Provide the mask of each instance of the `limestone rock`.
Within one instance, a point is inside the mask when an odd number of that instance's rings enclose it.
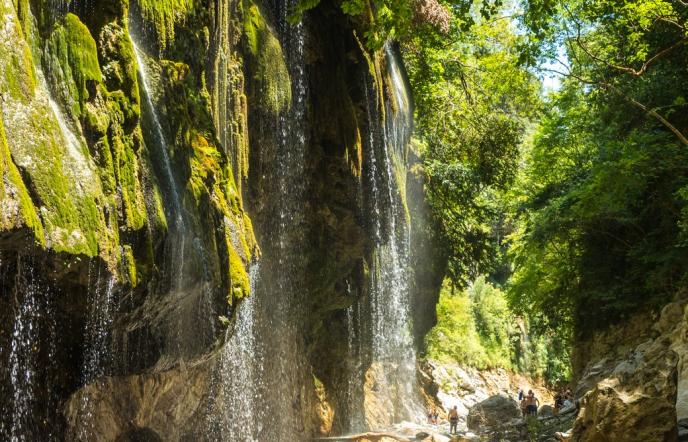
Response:
[[[670,341],[665,338],[640,344],[627,359],[620,362],[608,377],[597,383],[596,387],[585,395],[581,401],[581,409],[574,426],[573,440],[591,442],[612,440],[622,442],[660,440],[670,442],[677,441],[676,397],[677,389],[677,354],[669,348]]]
[[[668,307],[664,310],[659,324],[673,325],[673,330],[668,334],[671,341],[671,349],[677,353],[678,357],[678,370],[676,410],[678,421],[688,421],[688,320],[688,308],[684,302],[672,304],[673,308]]]
[[[470,409],[467,420],[468,429],[476,430],[484,426],[493,427],[513,419],[517,419],[522,416],[517,403],[512,399],[508,397],[500,395],[495,395],[477,404]]]

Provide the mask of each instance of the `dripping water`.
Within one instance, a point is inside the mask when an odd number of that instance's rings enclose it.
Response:
[[[263,226],[262,255],[260,267],[252,266],[252,295],[240,305],[234,334],[226,344],[221,381],[225,398],[223,422],[225,430],[220,439],[231,441],[281,441],[304,440],[309,430],[305,428],[305,416],[311,411],[307,409],[305,386],[309,379],[301,327],[305,294],[303,289],[304,271],[300,250],[304,247],[303,220],[305,193],[306,107],[307,93],[304,57],[305,31],[303,23],[291,24],[286,17],[296,0],[273,2],[273,10],[277,31],[291,78],[292,96],[292,107],[280,113],[275,122],[277,138],[273,147],[275,153],[274,172],[269,178],[269,204],[272,217],[267,217]]]
[[[51,298],[56,294],[40,283],[31,258],[17,254],[16,261],[16,271],[11,292],[14,308],[9,347],[8,363],[11,395],[11,410],[6,410],[12,417],[8,428],[0,428],[0,438],[14,442],[41,440],[53,440],[55,429],[48,423],[54,421],[58,412],[53,390],[54,382],[52,368],[41,363],[45,360],[54,361],[56,357],[56,326]]]
[[[391,92],[391,97],[382,104],[377,101],[377,92],[369,76],[365,78],[366,108],[369,131],[366,140],[366,181],[368,189],[368,215],[373,248],[370,266],[370,291],[362,311],[358,312],[352,306],[346,314],[350,332],[357,336],[365,332],[370,336],[368,352],[361,352],[354,359],[358,361],[349,374],[349,383],[363,383],[365,374],[355,368],[359,365],[368,367],[378,387],[373,394],[383,396],[394,404],[392,423],[423,416],[416,378],[416,355],[413,341],[409,271],[409,258],[410,230],[403,201],[406,150],[412,129],[412,117],[410,96],[397,55],[388,43],[384,48]],[[367,426],[357,409],[364,409],[364,391],[350,387],[348,406],[349,431],[361,431]],[[358,320],[358,330],[351,330]],[[380,109],[384,109],[384,121]]]
[[[219,440],[223,440],[239,442],[255,442],[260,431],[259,426],[261,422],[257,419],[260,405],[257,386],[262,378],[262,365],[256,354],[257,346],[257,332],[255,324],[256,316],[256,296],[251,296],[240,303],[236,313],[235,326],[227,332],[226,344],[222,352],[219,369],[219,377],[220,381],[219,390],[222,400],[213,412],[211,423],[213,418],[220,421],[215,423],[219,428],[214,436]],[[255,291],[257,276],[259,272],[259,264],[254,264],[250,269],[249,273],[251,292]]]

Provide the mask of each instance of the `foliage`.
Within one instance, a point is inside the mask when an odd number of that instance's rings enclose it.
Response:
[[[484,276],[480,276],[469,288],[468,292],[472,304],[476,327],[483,347],[487,354],[487,358],[491,365],[507,367],[511,366],[511,359],[512,350],[510,346],[510,335],[514,335],[514,328],[512,314],[508,306],[506,298],[503,292],[486,281]]]
[[[438,323],[426,337],[427,356],[432,359],[449,362],[455,362],[469,366],[484,368],[489,365],[486,352],[480,341],[476,326],[471,297],[464,293],[452,294],[452,288],[449,282],[445,281],[441,292],[437,310]]]
[[[468,30],[476,21],[478,17],[486,18],[494,14],[502,4],[502,0],[343,0],[340,5],[344,13],[365,24],[365,40],[370,48],[379,49],[388,40],[402,41],[419,38],[427,43],[457,35]],[[291,14],[292,21],[299,20],[303,13],[319,5],[321,0],[299,0]]]
[[[453,43],[439,46],[427,45],[421,37],[407,42],[403,46],[416,106],[416,130],[426,146],[423,157],[427,179],[426,191],[433,214],[438,221],[449,258],[448,274],[456,284],[463,285],[483,272],[495,272],[501,264],[500,238],[504,215],[501,195],[513,180],[518,163],[519,147],[529,122],[539,109],[537,78],[519,67],[517,47],[520,39],[508,19],[495,18],[478,22],[468,33],[452,35]]]
[[[438,322],[426,338],[427,356],[432,359],[445,362],[452,362],[481,369],[498,367],[526,373],[552,381],[570,378],[567,366],[568,352],[563,348],[552,343],[553,335],[540,335],[529,332],[527,324],[513,313],[508,305],[505,293],[487,281],[484,276],[480,276],[464,291],[458,292],[448,279],[444,281],[437,310]]]
[[[510,198],[516,228],[510,239],[515,272],[509,292],[513,306],[544,327],[562,327],[581,333],[601,328],[640,309],[658,307],[685,289],[685,270],[688,259],[685,238],[686,190],[688,183],[686,146],[681,137],[687,125],[685,98],[688,73],[685,69],[685,23],[688,7],[662,1],[590,2],[569,1],[556,3],[532,2],[526,19],[540,54],[552,56],[554,44],[566,49],[561,90],[550,97],[546,111],[524,160],[524,167]]]

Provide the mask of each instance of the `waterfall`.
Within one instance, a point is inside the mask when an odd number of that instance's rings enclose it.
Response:
[[[280,113],[275,124],[276,134],[274,172],[270,175],[269,188],[271,217],[265,220],[261,263],[251,267],[251,298],[242,301],[236,313],[236,325],[223,353],[220,378],[223,411],[213,417],[216,427],[224,428],[218,439],[229,441],[282,441],[303,440],[308,437],[305,421],[310,411],[307,407],[305,393],[306,382],[312,381],[307,365],[303,338],[302,323],[304,292],[304,270],[300,251],[304,246],[304,215],[306,184],[304,180],[306,149],[306,107],[307,93],[304,57],[305,31],[303,23],[290,24],[286,17],[296,1],[276,2],[273,7],[278,37],[284,50],[292,87],[292,107]]]
[[[84,360],[82,366],[83,385],[85,385],[107,374],[112,356],[111,334],[116,304],[114,299],[116,279],[114,275],[108,274],[106,278],[101,277],[101,265],[96,263],[97,271],[94,278],[92,278],[92,262],[89,262],[87,304],[88,310],[85,328],[84,345]],[[82,423],[79,429],[79,437],[85,441],[93,430],[94,411],[89,396],[85,395],[81,397],[80,409],[83,416]]]
[[[165,181],[171,198],[172,207],[170,211],[171,216],[175,221],[175,226],[180,232],[184,227],[184,222],[182,210],[182,206],[179,187],[175,178],[167,149],[168,145],[160,121],[150,94],[152,90],[150,86],[146,65],[141,55],[141,51],[132,35],[129,36],[133,47],[135,56],[142,85],[141,90],[142,96],[145,100],[153,125],[155,140],[155,144],[159,149],[161,155]],[[183,242],[180,246],[181,256],[183,259],[184,245]],[[179,262],[183,262],[182,258]]]
[[[32,259],[17,253],[14,281],[7,283],[11,290],[7,293],[14,298],[13,322],[10,326],[11,330],[8,359],[2,361],[3,367],[0,371],[8,370],[10,385],[11,409],[4,412],[11,418],[7,428],[4,423],[0,427],[0,437],[4,440],[19,442],[39,440],[52,440],[54,429],[45,427],[47,421],[54,418],[59,413],[53,393],[53,381],[50,367],[43,365],[38,361],[55,359],[56,343],[56,328],[51,297],[56,295],[40,282]],[[41,346],[40,342],[48,342],[48,346]]]
[[[348,393],[359,397],[354,401],[349,400],[349,431],[359,431],[368,426],[355,407],[366,408],[370,397],[393,408],[391,423],[422,416],[416,373],[416,356],[413,339],[409,271],[410,228],[404,203],[406,154],[412,128],[412,113],[410,96],[397,55],[388,43],[384,49],[391,92],[390,99],[381,104],[376,100],[377,95],[369,77],[366,77],[367,116],[369,128],[366,153],[366,172],[368,191],[368,214],[373,244],[372,259],[370,266],[370,292],[365,302],[365,312],[354,310],[356,306],[350,307],[347,316],[349,324],[361,323],[358,333],[367,332],[370,337],[368,355],[369,363],[368,374],[356,369],[348,375],[361,384],[368,378],[374,379],[376,391],[367,394],[364,402],[363,391]],[[361,361],[364,356],[362,351],[354,360]],[[384,108],[385,122],[381,113]]]
[[[130,39],[133,46],[138,68],[141,99],[144,104],[143,113],[150,125],[150,131],[144,131],[144,139],[159,159],[157,174],[166,194],[165,202],[167,219],[172,221],[168,227],[168,234],[165,241],[164,272],[167,284],[157,288],[157,302],[167,297],[175,306],[157,319],[155,326],[161,335],[163,346],[158,363],[163,366],[179,363],[183,366],[186,360],[192,358],[198,350],[214,339],[217,313],[212,303],[215,295],[208,256],[202,239],[202,227],[197,215],[186,210],[183,201],[183,188],[178,182],[168,150],[170,146],[152,96],[154,90],[148,65],[135,32],[130,32]],[[145,299],[151,310],[157,310],[155,296]],[[200,327],[198,321],[205,321]]]
[[[227,339],[221,357],[219,379],[220,384],[218,393],[222,396],[223,401],[219,401],[220,406],[213,410],[213,417],[220,420],[214,436],[218,440],[224,440],[236,442],[251,442],[259,440],[257,436],[260,432],[258,416],[261,405],[257,385],[261,382],[262,366],[256,356],[257,344],[257,333],[255,325],[256,315],[256,297],[252,296],[242,302],[236,312],[236,322]],[[251,267],[249,274],[252,292],[254,291],[260,265],[256,264]]]

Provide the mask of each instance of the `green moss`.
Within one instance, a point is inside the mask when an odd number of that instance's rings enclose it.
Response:
[[[144,226],[147,218],[143,196],[139,181],[138,164],[138,158],[135,153],[133,147],[134,140],[129,136],[125,136],[122,134],[115,134],[112,138],[112,146],[115,177],[119,187],[123,207],[125,224],[129,229],[138,230]]]
[[[16,166],[12,161],[11,156],[6,140],[4,126],[0,121],[0,202],[3,202],[0,212],[0,230],[6,230],[15,228],[24,225],[33,231],[35,237],[39,243],[44,244],[45,243],[43,227],[27,189]],[[8,210],[11,206],[10,200],[16,203],[16,210]]]
[[[228,303],[231,304],[249,295],[250,293],[250,283],[244,262],[230,243],[228,248],[229,258],[229,272],[231,288],[230,291],[230,296],[228,296]]]
[[[4,84],[4,91],[11,98],[25,103],[29,102],[33,96],[37,83],[34,70],[34,63],[30,48],[26,45],[22,44],[25,40],[23,29],[17,16],[12,13],[15,11],[7,10],[7,3],[0,3],[0,15],[6,19],[11,18],[11,33],[17,41],[6,41],[0,44],[0,58],[5,63],[0,63],[0,70],[1,80]]]
[[[190,162],[191,175],[188,182],[190,189],[197,201],[200,197],[201,193],[206,190],[206,182],[213,173],[220,170],[220,152],[213,146],[209,144],[205,137],[197,133],[193,135],[191,142],[192,154]]]
[[[124,265],[126,277],[132,287],[136,287],[138,283],[136,263],[132,249],[129,245],[124,245],[122,248],[122,257]]]
[[[245,14],[244,21],[244,30],[247,50],[250,56],[250,61],[253,67],[253,74],[252,79],[255,89],[252,99],[264,110],[277,114],[290,105],[292,100],[291,91],[291,81],[281,46],[273,31],[267,24],[259,7],[251,2],[246,1],[244,5]]]
[[[70,13],[66,15],[63,21],[55,26],[46,44],[46,48],[49,70],[48,74],[52,82],[54,90],[68,92],[61,99],[70,105],[70,114],[77,118],[81,118],[84,104],[90,98],[89,85],[94,88],[103,81],[102,75],[98,59],[96,44],[88,29],[79,19],[76,15]]]
[[[156,30],[161,47],[166,47],[168,43],[174,39],[175,33],[175,26],[178,22],[182,21],[193,8],[193,0],[138,0],[144,18],[153,24]]]

